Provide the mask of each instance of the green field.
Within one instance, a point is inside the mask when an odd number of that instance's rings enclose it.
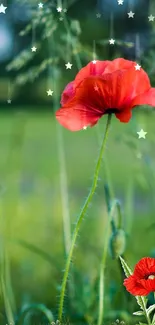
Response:
[[[75,222],[91,185],[95,164],[99,150],[99,145],[104,133],[106,118],[102,118],[98,126],[87,130],[73,133],[64,129],[57,124],[52,113],[27,113],[21,109],[17,112],[0,114],[0,210],[1,267],[3,277],[6,287],[5,297],[9,299],[14,315],[18,315],[22,307],[29,303],[42,303],[52,310],[56,318],[59,299],[59,291],[65,264],[65,256],[63,216],[70,214],[71,231],[73,231]],[[98,298],[99,268],[104,245],[108,217],[105,199],[104,185],[108,184],[114,196],[121,202],[123,211],[123,223],[127,236],[127,245],[124,255],[131,267],[143,256],[153,256],[155,248],[155,224],[154,220],[155,206],[154,194],[155,190],[155,114],[152,109],[144,111],[137,108],[131,122],[127,124],[120,123],[114,116],[106,148],[106,161],[103,161],[97,190],[82,226],[74,254],[72,269],[70,276],[71,289],[67,291],[65,302],[65,314],[67,319],[78,324],[96,324],[98,308]],[[137,310],[135,300],[124,292],[120,267],[118,261],[111,258],[109,253],[105,273],[105,321],[109,324],[118,318],[126,320],[129,324],[137,322],[135,317],[131,320],[132,312]],[[7,324],[6,317],[6,300],[4,304],[4,291],[2,286],[0,301],[1,310],[0,317],[0,325]],[[137,132],[142,128],[148,132],[145,139],[138,139]],[[31,324],[28,319],[24,324]],[[141,152],[142,157],[138,158]]]

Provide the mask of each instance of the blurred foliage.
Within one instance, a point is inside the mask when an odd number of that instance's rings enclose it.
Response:
[[[18,73],[15,79],[15,84],[22,85],[29,81],[33,82],[37,78],[46,70],[51,67],[52,70],[55,70],[54,75],[56,74],[58,77],[63,74],[64,68],[64,64],[71,59],[74,62],[78,69],[80,69],[83,61],[87,63],[92,60],[94,54],[96,59],[103,57],[103,49],[100,48],[109,46],[109,40],[104,38],[99,40],[95,43],[99,45],[99,51],[97,48],[93,49],[93,39],[91,45],[81,39],[82,32],[79,20],[73,19],[68,16],[68,11],[70,8],[70,3],[67,4],[67,13],[64,8],[61,13],[56,11],[56,4],[53,10],[47,1],[42,9],[36,8],[32,10],[32,21],[18,34],[22,37],[35,33],[37,35],[37,39],[32,46],[34,45],[38,48],[36,52],[31,52],[31,47],[22,51],[7,66],[7,71],[16,70]],[[135,45],[131,42],[127,42],[117,38],[116,45],[117,52],[120,52],[119,48],[125,47],[129,48]],[[39,58],[39,64],[35,67],[35,57]],[[88,25],[85,30],[88,32]],[[31,66],[27,66],[30,64],[31,62]]]
[[[133,41],[126,41],[124,33],[131,32],[125,25],[125,32],[120,25],[125,23],[121,19],[119,25],[112,15],[105,20],[96,18],[95,11],[93,14],[89,11],[91,19],[86,14],[84,21],[78,17],[74,11],[74,6],[79,1],[66,1],[67,7],[63,7],[61,12],[57,12],[57,4],[46,0],[42,9],[38,9],[38,4],[34,1],[29,1],[31,10],[31,20],[19,34],[22,39],[24,45],[24,38],[29,37],[29,47],[22,50],[6,67],[8,72],[14,71],[15,75],[14,82],[16,97],[19,92],[16,86],[25,86],[29,82],[33,83],[38,77],[43,77],[40,88],[32,93],[29,87],[29,98],[35,98],[38,105],[45,96],[43,89],[45,83],[52,84],[48,81],[54,80],[57,85],[57,95],[60,94],[66,83],[73,79],[79,69],[93,59],[101,59],[105,58],[112,59],[121,56],[139,61],[149,74],[152,82],[155,82],[154,74],[155,68],[154,62],[155,32],[155,28],[153,23],[149,25],[149,47],[143,48],[138,30],[138,24],[134,34],[137,39],[133,38]],[[114,32],[114,26],[117,26],[117,34],[113,36],[116,37],[115,46],[109,46],[109,39]],[[71,71],[65,69],[65,64],[70,61],[73,65]],[[36,53],[31,51],[31,47],[35,45],[37,49]],[[94,26],[92,38],[89,32],[92,25]],[[154,9],[151,0],[150,14]],[[21,96],[25,96],[25,100],[28,100],[25,95],[25,87]],[[135,13],[137,18],[138,12]]]
[[[76,20],[70,20],[69,23],[65,13],[63,11],[62,13],[56,12],[56,6],[54,12],[52,10],[48,5],[44,4],[43,9],[37,9],[33,10],[32,15],[32,21],[20,32],[20,36],[24,37],[28,34],[33,33],[34,28],[38,38],[34,45],[37,47],[37,52],[32,52],[30,48],[23,51],[10,63],[8,64],[7,69],[8,71],[13,70],[19,70],[23,69],[27,66],[30,61],[34,60],[39,50],[47,53],[45,58],[40,55],[40,64],[37,66],[32,66],[27,70],[18,75],[15,81],[18,84],[23,85],[28,81],[32,81],[36,79],[43,72],[49,67],[51,67],[58,70],[59,76],[62,68],[62,63],[69,59],[70,53],[73,49],[73,53],[76,57],[76,53],[83,48],[79,40],[79,36],[81,32],[80,23]],[[85,56],[88,56],[89,51],[86,51]]]
[[[35,98],[37,105],[47,96],[43,90],[45,83],[52,79],[57,83],[57,88],[59,94],[66,83],[73,79],[79,69],[93,59],[98,59],[103,60],[103,58],[110,59],[121,56],[139,61],[143,67],[148,73],[153,83],[155,82],[155,62],[154,58],[155,38],[155,28],[153,23],[144,23],[149,27],[149,31],[145,39],[144,45],[140,35],[142,23],[138,10],[136,11],[137,27],[134,19],[135,26],[132,41],[127,41],[126,36],[130,34],[131,20],[125,19],[125,12],[120,19],[120,25],[113,15],[105,19],[101,19],[96,18],[95,10],[91,12],[92,1],[90,6],[84,14],[84,20],[78,15],[82,7],[81,1],[74,1],[68,0],[63,5],[62,12],[57,12],[56,8],[58,5],[56,2],[46,1],[42,9],[38,9],[38,5],[35,1],[29,0],[29,5],[31,13],[31,20],[19,34],[23,41],[23,46],[25,37],[29,38],[29,47],[24,49],[8,64],[6,68],[8,72],[13,71],[15,76],[13,81],[15,88],[14,93],[16,97],[20,95],[17,86],[24,86],[21,91],[22,99],[25,95],[25,102],[28,100],[25,94],[26,87],[25,84],[29,82],[33,83],[38,77],[43,77],[41,85],[32,93],[29,86],[29,98]],[[115,40],[115,46],[109,46],[109,39],[113,33]],[[73,65],[71,70],[66,71],[65,64],[70,60]],[[154,2],[150,0],[150,7],[149,11],[146,15],[153,12],[154,8]],[[36,53],[31,51],[31,47],[35,45],[37,49]],[[79,2],[79,11],[76,13],[75,11]],[[92,36],[89,31],[93,24]],[[122,23],[125,29],[120,28]]]
[[[57,325],[53,320],[56,313],[56,297],[64,265],[64,253],[63,249],[60,198],[58,181],[59,169],[57,158],[57,150],[55,125],[50,115],[39,116],[29,116],[25,123],[26,129],[21,122],[12,129],[14,119],[11,114],[10,117],[1,117],[1,141],[2,195],[5,199],[5,212],[8,233],[13,227],[13,234],[9,242],[9,251],[12,261],[13,284],[21,322],[25,316],[26,325],[32,315],[29,306],[37,310],[37,316],[32,319],[38,321],[38,311],[45,314],[46,319]],[[127,126],[115,124],[112,134],[112,140],[107,150],[108,160],[115,190],[123,201],[125,219],[124,226],[128,235],[127,246],[123,248],[132,266],[139,257],[149,253],[154,246],[154,233],[151,225],[154,219],[154,186],[155,182],[154,159],[154,129],[153,114],[144,106],[139,117],[135,116]],[[75,19],[69,18],[68,11],[74,2],[68,2],[67,12],[58,13],[48,0],[44,5],[44,9],[38,10],[36,2],[32,0],[32,20],[20,33],[20,37],[32,36],[35,29],[36,42],[27,49],[22,50],[13,61],[8,64],[7,71],[13,70],[17,73],[15,81],[17,85],[24,85],[35,80],[46,71],[57,80],[64,79],[65,62],[70,61],[74,63],[72,71],[73,79],[78,68],[92,60],[94,54],[96,59],[111,58],[122,55],[123,47],[130,48],[134,47],[134,43],[123,41],[119,35],[116,42],[116,47],[111,49],[108,45],[109,30],[95,20],[94,29],[103,26],[102,36],[96,42],[96,47],[83,40],[82,33],[82,23]],[[67,289],[65,304],[65,313],[75,324],[91,324],[97,320],[98,306],[98,291],[99,277],[98,273],[103,247],[103,240],[105,233],[105,226],[106,212],[102,185],[98,190],[102,198],[97,197],[89,212],[89,223],[83,225],[82,234],[75,255],[75,262],[72,268],[73,281],[71,281],[71,293]],[[93,170],[97,144],[93,129],[84,134],[72,135],[65,130],[64,135],[68,174],[69,194],[72,216],[78,210],[89,185],[90,176]],[[115,324],[132,324],[133,320],[132,313],[135,309],[135,302],[126,295],[122,287],[122,274],[117,260],[112,260],[109,255],[107,263],[105,290],[105,325],[116,319]],[[155,82],[155,56],[154,52],[155,42],[155,27],[152,23],[151,44],[150,49],[140,57],[153,82]],[[141,142],[137,140],[135,131],[142,125],[147,126],[149,130],[149,141]],[[2,310],[10,309],[7,292],[2,277],[1,282],[6,307],[1,301]],[[138,244],[144,241],[144,231],[151,226],[151,231],[144,247]],[[34,44],[37,48],[37,52],[30,51]],[[25,159],[20,166],[18,161],[21,157]],[[13,134],[19,127],[19,134]],[[135,57],[139,58],[135,48]],[[19,141],[19,146],[13,143]],[[39,303],[44,302],[48,307]],[[10,156],[7,151],[12,150]]]

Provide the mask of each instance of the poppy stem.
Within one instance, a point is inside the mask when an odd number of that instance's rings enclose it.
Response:
[[[105,273],[106,259],[107,261],[108,248],[110,232],[111,228],[113,228],[112,226],[113,216],[115,209],[118,209],[117,203],[118,205],[118,203],[115,199],[112,204],[109,208],[108,215],[109,213],[107,224],[105,237],[103,254],[102,256],[100,268],[100,272],[99,289],[99,306],[98,323],[96,324],[101,325],[103,321],[104,311],[104,295]]]
[[[66,261],[66,265],[64,275],[63,277],[61,290],[58,317],[59,321],[63,320],[62,319],[63,309],[64,303],[64,299],[66,287],[69,271],[75,245],[76,239],[77,238],[80,227],[80,226],[85,215],[88,207],[90,203],[95,192],[96,187],[97,185],[99,172],[102,160],[102,157],[104,152],[107,139],[109,131],[110,124],[112,116],[112,114],[108,114],[108,117],[104,136],[101,147],[94,174],[93,182],[90,191],[82,209],[79,216],[73,233],[72,240],[68,256]]]
[[[145,298],[141,297],[142,298],[143,308],[144,313],[147,321],[148,325],[151,325],[151,322],[149,314],[147,312],[146,304],[144,299]]]

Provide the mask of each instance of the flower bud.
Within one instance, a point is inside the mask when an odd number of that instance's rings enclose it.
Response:
[[[123,229],[118,229],[114,231],[110,239],[109,245],[110,251],[110,255],[111,253],[112,258],[117,258],[124,253],[126,246],[126,237],[125,233]]]

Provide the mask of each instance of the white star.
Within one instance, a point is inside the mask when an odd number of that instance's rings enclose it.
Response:
[[[87,128],[87,126],[85,126],[84,125],[83,130],[86,130]]]
[[[137,153],[137,158],[140,159],[142,158],[142,154],[140,153],[141,152]]]
[[[123,5],[124,0],[118,0],[118,5]]]
[[[94,88],[95,91],[98,91],[99,89],[97,85],[95,85]]]
[[[36,52],[37,48],[34,46],[31,48],[32,52]]]
[[[131,11],[126,14],[128,14],[128,18],[134,18],[135,13],[134,13]]]
[[[64,10],[63,8],[64,13],[68,12],[67,11],[66,7]]]
[[[62,21],[63,21],[63,17],[60,17],[59,20]]]
[[[71,69],[72,65],[69,61],[66,65],[65,63],[66,69]]]
[[[152,15],[148,16],[149,21],[154,21],[155,17],[151,14]]]
[[[40,3],[38,4],[39,8],[43,8],[43,3]]]
[[[60,8],[59,6],[57,9],[58,12],[61,12],[62,10],[61,6]]]
[[[141,66],[138,64],[135,65],[135,70],[138,71],[136,70],[140,70]]]
[[[92,62],[93,64],[97,64],[95,63],[98,61],[94,60]]]
[[[50,88],[47,92],[48,96],[52,96],[53,94],[53,92]]]
[[[9,104],[11,104],[11,99],[8,99],[7,102]]]
[[[143,138],[145,139],[145,135],[148,133],[143,131],[145,130],[142,129],[138,132],[137,133],[139,137],[140,138],[138,139]]]
[[[0,13],[4,13],[5,15],[5,10],[8,8],[3,6],[5,5],[1,4],[0,7]]]
[[[97,18],[101,18],[101,14],[99,13],[97,13],[96,16]]]
[[[115,41],[114,39],[110,39],[109,42],[110,44],[114,45]]]

